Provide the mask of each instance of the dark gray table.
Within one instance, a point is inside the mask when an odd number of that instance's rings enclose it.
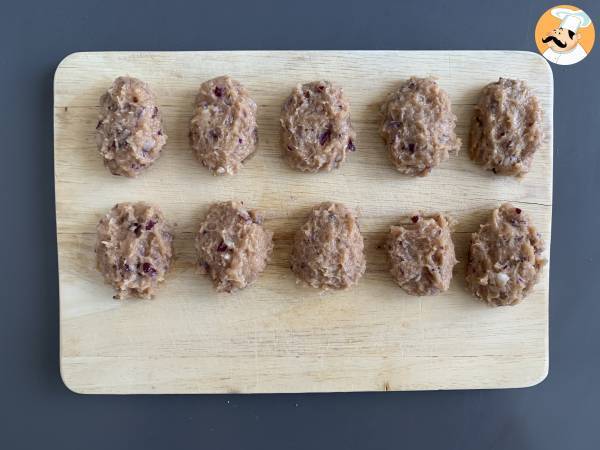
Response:
[[[600,43],[585,61],[571,67],[553,66],[555,81],[554,210],[551,277],[550,374],[542,384],[525,390],[245,396],[77,396],[66,389],[60,380],[58,360],[58,298],[53,189],[52,82],[54,69],[65,54],[87,50],[319,49],[509,49],[535,50],[532,33],[538,16],[554,3],[523,1],[432,2],[417,0],[404,5],[398,0],[360,2],[348,0],[335,5],[321,1],[255,3],[241,0],[205,3],[198,1],[146,1],[138,7],[110,0],[92,2],[59,0],[35,4],[24,1],[4,4],[0,13],[1,149],[1,203],[8,216],[2,219],[0,311],[0,448],[9,450],[21,448],[81,449],[168,448],[174,442],[185,448],[328,449],[424,448],[451,449],[561,449],[600,448],[599,391],[600,243],[586,236],[600,230],[600,88]],[[600,26],[600,2],[577,1]]]

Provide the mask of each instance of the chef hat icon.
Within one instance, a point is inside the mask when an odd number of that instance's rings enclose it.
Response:
[[[561,20],[560,27],[564,29],[569,30],[575,33],[577,32],[579,28],[583,28],[588,27],[591,23],[591,19],[584,11],[580,10],[575,11],[567,8],[555,8],[551,10],[551,14]]]

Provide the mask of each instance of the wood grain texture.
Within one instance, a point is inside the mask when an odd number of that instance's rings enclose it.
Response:
[[[262,52],[168,52],[76,53],[66,58],[56,70],[54,110],[56,199],[59,259],[61,372],[67,387],[79,393],[182,393],[362,391],[524,387],[541,381],[548,371],[548,265],[533,293],[516,307],[491,308],[471,297],[464,284],[464,264],[470,234],[502,201],[510,201],[529,212],[550,249],[552,190],[552,121],[553,77],[548,65],[540,55],[524,52],[266,51]],[[176,265],[154,301],[116,301],[95,268],[94,245],[96,223],[117,202],[141,200],[156,202],[176,225]],[[394,171],[377,132],[377,106],[387,92],[412,75],[435,76],[451,98],[458,121],[457,132],[463,140],[462,152],[424,178],[409,178]],[[470,116],[480,88],[501,76],[526,80],[539,98],[544,111],[545,138],[530,173],[522,180],[494,175],[469,162],[466,146]],[[342,86],[350,102],[358,149],[339,170],[326,174],[305,174],[290,170],[280,156],[278,115],[282,103],[296,83],[328,78]],[[275,232],[275,253],[272,263],[253,287],[235,295],[216,294],[207,278],[195,273],[192,235],[211,202],[235,198],[265,211],[267,226]],[[161,105],[169,138],[165,153],[151,169],[137,179],[114,178],[103,166],[93,141],[100,97],[115,77],[126,73],[149,82]],[[193,99],[201,81],[226,73],[244,83],[258,104],[259,152],[236,177],[213,177],[194,160],[187,138]],[[297,285],[287,263],[292,236],[313,204],[327,200],[340,201],[357,210],[367,246],[367,271],[358,286],[348,291],[322,294]],[[381,243],[390,225],[415,210],[447,212],[459,221],[453,235],[459,260],[449,292],[428,299],[408,296],[391,281]]]

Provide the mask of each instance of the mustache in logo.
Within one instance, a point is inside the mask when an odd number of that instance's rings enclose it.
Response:
[[[559,47],[561,48],[565,48],[567,44],[561,41],[557,38],[555,36],[551,36],[551,35],[544,38],[543,37],[542,42],[545,43],[552,41]]]

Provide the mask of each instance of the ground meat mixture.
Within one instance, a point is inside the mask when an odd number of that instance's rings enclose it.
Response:
[[[450,100],[446,92],[441,89],[433,79],[412,77],[397,89],[389,94],[380,109],[382,120],[380,130],[381,136],[388,147],[391,160],[399,172],[413,176],[427,176],[433,168],[449,158],[449,154],[457,154],[461,145],[461,141],[455,134],[455,128],[456,116],[452,113]]]
[[[418,214],[411,217],[408,223],[391,227],[387,243],[388,254],[390,259],[391,273],[398,285],[409,294],[421,296],[426,295],[435,295],[445,291],[449,288],[452,277],[453,268],[457,261],[455,255],[454,245],[451,236],[451,225],[448,218],[440,214],[436,214],[428,217]]]
[[[138,175],[154,163],[158,159],[167,140],[160,112],[154,95],[146,83],[131,77],[119,77],[100,99],[101,115],[96,127],[96,139],[99,152],[102,156],[105,164],[112,174],[133,177]]]
[[[354,214],[342,204],[327,202],[321,204],[311,211],[307,221],[296,234],[291,254],[291,268],[299,280],[315,288],[324,289],[345,289],[356,283],[365,272],[366,265],[363,240],[357,220]]]
[[[474,295],[492,305],[500,306],[517,304],[530,292],[537,281],[545,260],[542,256],[544,245],[540,235],[532,224],[529,218],[521,209],[506,203],[494,210],[490,219],[480,227],[479,231],[472,234],[468,263],[466,271],[466,281]]]
[[[344,98],[342,89],[327,81],[317,81],[296,86],[282,108],[281,124],[282,128],[282,144],[285,158],[291,167],[304,172],[330,171],[340,166],[344,162],[347,152],[352,152],[356,150],[355,141],[355,133],[351,123],[349,102]]]
[[[500,78],[498,82],[488,84],[483,90],[473,115],[470,133],[470,158],[485,168],[498,174],[522,176],[529,171],[534,155],[542,140],[542,115],[537,99],[531,92],[523,81]]]
[[[258,130],[256,122],[257,105],[243,86],[238,82],[227,76],[222,76],[206,81],[201,85],[195,100],[194,114],[190,124],[190,139],[193,150],[199,162],[210,170],[214,175],[235,174],[243,167],[243,163],[251,157],[256,150],[258,142]]]
[[[100,221],[97,227],[97,241],[95,247],[98,269],[103,275],[106,281],[116,288],[115,300],[130,297],[149,298],[153,297],[158,286],[164,279],[172,263],[173,255],[173,236],[171,230],[159,208],[150,204],[141,202],[137,203],[118,203]]]
[[[200,226],[196,239],[196,247],[200,272],[210,275],[217,292],[232,292],[245,288],[256,280],[260,273],[264,271],[271,256],[273,248],[272,239],[273,233],[264,228],[262,215],[258,211],[246,209],[241,202],[229,201],[215,204],[211,206],[205,219]]]

